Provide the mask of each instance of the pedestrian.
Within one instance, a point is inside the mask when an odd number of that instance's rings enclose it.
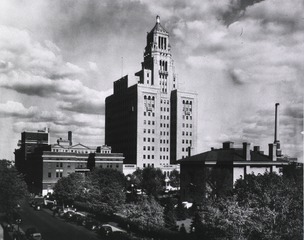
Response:
[[[187,233],[184,223],[183,222],[180,228],[180,233],[185,234]]]

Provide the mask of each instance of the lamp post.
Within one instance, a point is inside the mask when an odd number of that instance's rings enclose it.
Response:
[[[21,220],[19,217],[17,220],[16,218],[17,228],[17,239],[19,239],[20,233],[20,228]]]

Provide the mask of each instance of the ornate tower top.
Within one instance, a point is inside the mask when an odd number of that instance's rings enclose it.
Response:
[[[157,14],[156,19],[156,23],[160,23],[160,18]]]

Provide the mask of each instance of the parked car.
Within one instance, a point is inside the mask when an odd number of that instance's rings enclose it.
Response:
[[[67,220],[71,220],[72,218],[76,213],[72,211],[68,211],[63,214],[63,218]]]
[[[79,225],[84,225],[82,226],[86,225],[84,223],[86,218],[88,214],[84,212],[75,212],[73,216],[72,216],[70,220],[78,224]]]
[[[34,209],[38,211],[40,211],[42,207],[42,205],[38,203],[35,203],[34,205]]]
[[[39,231],[38,232],[36,228],[32,227],[30,228],[28,228],[25,233],[25,234],[27,238],[27,239],[32,240],[42,240],[42,236],[40,232]]]
[[[84,221],[85,221],[85,227],[91,230],[97,230],[101,227],[101,223],[98,221],[90,217],[86,217]]]
[[[107,225],[103,224],[105,225],[102,225],[98,231],[98,233],[102,236],[107,236],[107,237],[111,235],[113,231],[112,230],[111,226]]]

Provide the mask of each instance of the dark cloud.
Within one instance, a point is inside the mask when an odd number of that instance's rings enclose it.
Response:
[[[66,102],[62,102],[58,104],[58,106],[60,109],[69,111],[73,112],[89,114],[104,114],[105,107],[104,102],[105,101],[93,101],[82,99],[80,99],[76,101]]]
[[[234,85],[243,85],[244,83],[238,75],[234,69],[229,69],[227,72],[230,80],[231,80]]]
[[[265,1],[263,0],[231,0],[227,11],[224,11],[222,14],[222,18],[225,24],[225,25],[229,26],[232,23],[236,21],[241,18],[245,14],[247,7],[251,6],[260,2]]]

